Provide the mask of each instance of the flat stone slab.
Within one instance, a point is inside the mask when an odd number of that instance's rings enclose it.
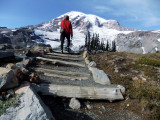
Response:
[[[88,99],[107,100],[111,101],[116,100],[123,100],[124,98],[121,92],[121,89],[117,88],[119,87],[114,86],[98,87],[89,87],[81,86],[67,85],[63,85],[47,84],[42,84],[41,83],[39,91],[40,90],[44,95],[53,95],[65,97],[72,98],[81,98]]]

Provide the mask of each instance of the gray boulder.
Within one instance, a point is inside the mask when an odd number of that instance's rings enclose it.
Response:
[[[126,90],[125,87],[124,87],[121,85],[117,85],[117,87],[122,91],[120,92],[124,95]]]
[[[80,109],[81,105],[79,101],[75,98],[72,98],[70,101],[69,107],[76,110],[79,109]]]
[[[33,89],[29,88],[28,89],[22,96],[21,95],[19,102],[20,100],[19,104],[20,103],[19,105],[15,107],[11,107],[6,110],[4,114],[0,117],[0,120],[55,120],[55,119],[52,115],[51,111],[48,108],[43,102],[40,98],[35,92]]]
[[[18,86],[18,81],[15,76],[12,70],[10,69],[0,67],[0,91],[6,89],[8,89]]]
[[[94,81],[97,83],[105,85],[110,85],[111,84],[109,79],[107,75],[105,74],[103,70],[100,70],[96,68],[92,67],[89,68],[89,69],[92,73]]]
[[[92,67],[96,67],[98,65],[93,61],[92,61],[88,64],[88,68]]]

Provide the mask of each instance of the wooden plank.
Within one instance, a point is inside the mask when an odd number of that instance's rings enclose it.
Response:
[[[55,59],[51,59],[40,57],[36,57],[36,59],[45,61],[52,62],[54,64],[58,64],[70,66],[82,67],[86,67],[85,66],[84,64],[81,64],[73,62],[69,62]]]
[[[52,55],[59,56],[66,57],[79,58],[83,56],[79,55],[75,55],[67,54],[55,53],[47,53],[48,55]]]
[[[100,87],[88,87],[82,86],[66,85],[62,85],[46,84],[42,84],[41,83],[39,91],[40,90],[44,95],[54,95],[63,97],[74,98],[81,98],[88,99],[107,100],[111,101],[116,100],[123,100],[124,98],[122,94],[120,89],[117,87],[112,86]]]
[[[83,58],[74,58],[70,57],[58,56],[48,55],[44,55],[44,57],[48,58],[57,59],[66,60],[70,61],[68,60],[73,61],[83,61]]]
[[[64,50],[63,53],[75,55],[80,55],[80,53],[79,52],[67,53],[69,52]],[[60,53],[61,55],[61,50],[53,50],[53,53]]]
[[[66,71],[53,70],[51,69],[37,68],[34,68],[35,71],[42,72],[55,74],[59,74],[69,76],[83,76],[88,77],[91,75],[89,74],[76,72]]]
[[[87,80],[89,78],[85,76],[71,76],[61,75],[48,73],[44,73],[45,76],[48,76],[53,77],[66,79],[71,80]]]

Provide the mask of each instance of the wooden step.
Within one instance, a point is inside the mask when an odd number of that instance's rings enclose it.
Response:
[[[35,68],[33,69],[37,72],[43,72],[45,76],[55,77],[60,78],[72,80],[87,80],[90,76],[90,74],[82,73],[75,72],[63,71],[55,70],[47,69],[39,68]]]
[[[81,64],[73,62],[69,62],[61,60],[55,59],[50,59],[42,57],[36,57],[37,60],[47,61],[52,63],[53,64],[57,64],[70,66],[81,67],[85,67],[85,65],[83,64]]]
[[[48,55],[44,55],[45,58],[60,59],[60,60],[73,61],[83,61],[83,58],[76,58],[68,57],[60,56]]]
[[[74,98],[81,98],[88,99],[107,100],[111,101],[116,100],[123,100],[124,98],[122,94],[120,89],[118,87],[114,86],[98,87],[90,87],[70,85],[63,85],[47,84],[42,84],[44,83],[40,84],[40,86],[39,90],[45,95],[54,95],[63,97]]]
[[[47,55],[52,55],[57,56],[68,57],[75,58],[79,58],[83,56],[79,55],[75,55],[67,54],[55,53],[47,53]]]

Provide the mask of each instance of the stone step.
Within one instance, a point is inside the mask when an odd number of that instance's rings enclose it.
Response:
[[[42,91],[42,94],[47,95],[52,95],[64,97],[73,98],[79,98],[88,99],[107,100],[111,101],[118,100],[123,100],[124,98],[121,92],[121,91],[122,90],[115,85],[116,86],[111,85],[113,86],[97,87],[91,87],[83,86],[67,85],[59,85],[51,84],[47,84],[41,83],[43,84],[40,84],[39,88],[38,88],[41,93]]]
[[[81,67],[85,67],[85,64],[81,64],[73,62],[69,62],[61,60],[55,59],[50,59],[42,57],[36,57],[37,60],[40,60],[50,62],[53,64],[56,64],[70,66]]]
[[[90,76],[90,74],[82,73],[75,72],[65,71],[54,70],[41,68],[35,68],[33,69],[37,72],[41,72],[44,73],[45,76],[54,77],[67,79],[72,80],[87,80]]]

